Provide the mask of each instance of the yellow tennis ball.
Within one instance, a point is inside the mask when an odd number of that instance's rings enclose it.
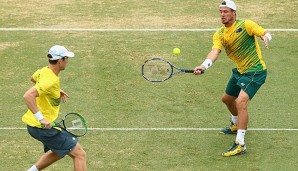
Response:
[[[181,51],[180,50],[179,48],[174,48],[173,50],[173,54],[178,55],[179,55]]]

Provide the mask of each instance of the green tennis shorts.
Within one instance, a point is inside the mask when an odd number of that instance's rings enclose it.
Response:
[[[30,135],[34,138],[43,143],[44,147],[44,152],[51,150],[62,158],[70,152],[76,145],[78,141],[78,138],[73,136],[67,132],[63,130],[60,131],[55,128],[48,129],[44,129],[33,127],[27,126],[27,129]]]
[[[232,68],[232,75],[227,85],[226,89],[226,93],[229,95],[236,97],[238,97],[239,93],[240,93],[241,89],[246,92],[249,96],[250,100],[252,99],[259,89],[265,82],[267,75],[267,70],[265,70],[254,72],[250,72],[242,74],[239,73],[235,67],[233,70]]]

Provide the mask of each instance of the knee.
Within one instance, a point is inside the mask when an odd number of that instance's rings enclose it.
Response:
[[[87,156],[86,151],[85,153],[84,149],[81,148],[78,152],[77,157],[78,158],[83,159],[81,160],[86,160]]]
[[[87,158],[87,155],[85,151],[83,150],[85,149],[81,149],[79,153],[80,158],[85,159]]]
[[[228,105],[232,105],[234,102],[236,100],[225,95],[223,95],[221,99],[224,104]]]
[[[80,159],[82,160],[86,160],[87,156],[87,154],[83,148],[82,149],[81,145],[77,144],[77,145],[70,154],[71,157],[74,158]]]
[[[246,110],[247,108],[248,102],[244,100],[238,99],[236,102],[236,108],[239,110]]]
[[[224,96],[222,96],[221,101],[226,104],[227,104],[227,98]]]

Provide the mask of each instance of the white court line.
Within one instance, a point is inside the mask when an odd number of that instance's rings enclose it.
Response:
[[[217,131],[221,129],[222,128],[88,128],[88,130],[93,131]],[[247,130],[258,131],[298,131],[298,129],[286,128],[250,128]],[[0,128],[0,130],[26,130],[26,128],[8,127],[2,127],[4,128]]]
[[[207,31],[216,31],[216,29],[145,29],[147,28],[142,29],[138,29],[120,28],[97,28],[99,29],[93,28],[0,28],[0,31],[88,31],[107,32],[163,32],[161,31],[168,32],[166,31],[180,32],[184,31],[187,32],[194,31],[192,32]]]
[[[161,28],[157,29],[143,28],[137,28],[133,29],[125,28],[97,28],[99,29],[93,28],[0,28],[0,31],[80,31],[78,32],[87,31],[106,32],[202,32],[215,31],[218,29],[181,29]],[[276,29],[266,29],[267,31],[284,32],[298,32],[298,29],[286,29],[278,28]]]

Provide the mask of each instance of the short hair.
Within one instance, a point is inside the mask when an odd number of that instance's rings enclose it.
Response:
[[[58,60],[51,60],[52,56],[53,55],[49,54],[47,56],[49,59],[49,63],[52,64],[57,64]],[[65,59],[65,57],[60,58],[64,61]]]

